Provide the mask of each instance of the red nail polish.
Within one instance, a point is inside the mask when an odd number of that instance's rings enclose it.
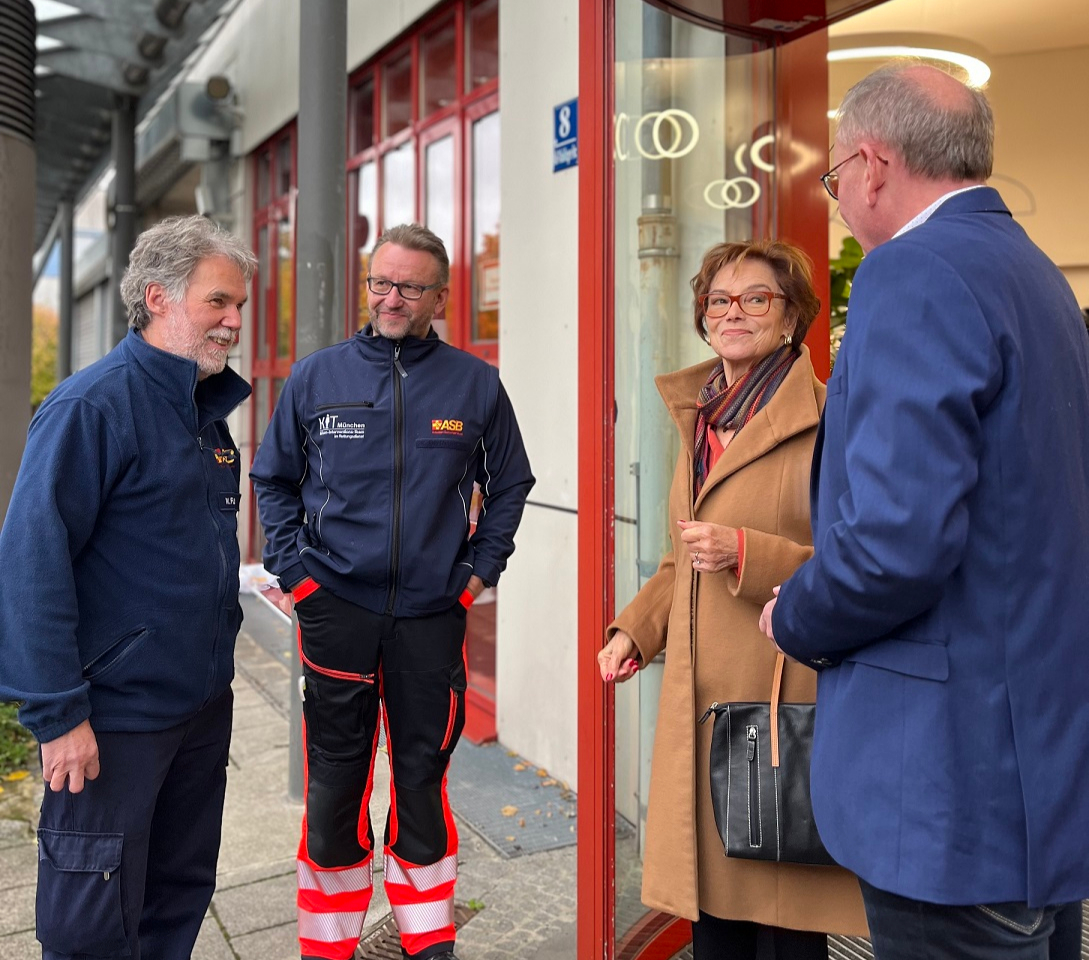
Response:
[[[609,673],[606,677],[606,682],[612,681],[613,677],[613,673]]]

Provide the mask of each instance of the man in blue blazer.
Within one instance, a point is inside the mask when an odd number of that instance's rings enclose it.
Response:
[[[867,254],[855,277],[845,338],[830,383],[813,469],[814,556],[787,581],[761,620],[781,650],[820,671],[812,777],[813,810],[823,839],[834,858],[860,876],[877,958],[1045,958],[1056,905],[1089,897],[1089,381],[1089,348],[1078,305],[1061,273],[1016,224],[996,191],[984,185],[992,166],[993,118],[985,96],[932,67],[896,64],[870,75],[850,90],[840,109],[832,170],[822,179]]]

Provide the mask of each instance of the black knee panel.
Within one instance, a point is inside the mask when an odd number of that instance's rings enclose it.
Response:
[[[310,858],[317,866],[327,868],[353,866],[365,858],[369,851],[358,842],[358,824],[364,796],[366,772],[353,778],[353,782],[332,785],[315,778],[315,771],[311,770],[308,782],[306,802],[307,851]],[[373,834],[369,844],[373,848]]]
[[[396,791],[397,839],[391,848],[396,855],[409,863],[423,865],[434,863],[446,855],[449,841],[442,801],[441,783],[418,790],[397,786]],[[387,823],[386,841],[389,841],[389,824]]]

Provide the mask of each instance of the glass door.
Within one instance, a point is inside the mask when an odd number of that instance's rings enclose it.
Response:
[[[767,31],[732,32],[650,0],[580,0],[579,551],[579,956],[649,960],[686,957],[691,934],[689,922],[646,908],[641,901],[646,814],[656,724],[664,660],[652,662],[627,684],[605,687],[592,667],[607,624],[655,571],[669,544],[667,497],[680,440],[653,383],[655,375],[687,367],[711,356],[694,331],[690,280],[709,247],[723,241],[780,235],[804,246],[813,258],[818,279],[827,272],[827,209],[818,180],[828,147],[826,33],[817,25],[790,43]],[[815,323],[807,342],[827,340],[827,317]]]

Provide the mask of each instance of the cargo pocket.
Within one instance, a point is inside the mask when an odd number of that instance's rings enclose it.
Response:
[[[304,658],[302,668],[305,695],[302,706],[306,725],[308,747],[317,749],[324,760],[334,763],[348,763],[369,759],[371,750],[370,737],[377,713],[374,675],[364,675],[327,669],[311,663]]]
[[[130,956],[122,914],[119,870],[122,856],[123,835],[67,832],[42,828],[38,830],[39,866],[36,901],[37,937],[44,947],[59,953],[109,957]]]

